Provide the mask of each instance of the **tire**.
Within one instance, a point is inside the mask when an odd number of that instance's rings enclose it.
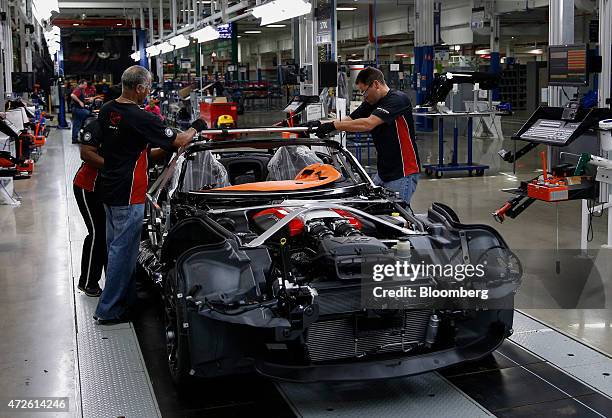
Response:
[[[184,299],[177,299],[176,294],[184,291],[178,284],[177,275],[174,268],[169,271],[166,281],[164,284],[164,307],[165,333],[167,360],[171,377],[179,395],[189,389],[193,384],[195,380],[190,373],[191,368],[188,332],[188,328],[183,328],[183,322],[185,321],[186,313],[184,303]]]
[[[443,177],[443,172],[441,171],[436,171],[435,176],[435,177],[439,179]]]
[[[477,170],[476,171],[476,176],[480,176],[479,177],[484,175],[484,169],[479,169]]]
[[[432,174],[432,170],[429,168],[425,168],[425,170],[424,170],[426,175],[431,176]]]

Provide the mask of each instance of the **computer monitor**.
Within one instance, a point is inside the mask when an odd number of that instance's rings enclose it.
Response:
[[[589,82],[587,45],[583,44],[577,44],[575,45],[549,46],[548,51],[548,84],[551,86],[586,86]]]

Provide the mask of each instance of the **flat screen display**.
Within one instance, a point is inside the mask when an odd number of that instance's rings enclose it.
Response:
[[[549,85],[556,86],[583,86],[588,85],[587,46],[583,44],[577,45],[549,46],[548,51],[548,73]]]

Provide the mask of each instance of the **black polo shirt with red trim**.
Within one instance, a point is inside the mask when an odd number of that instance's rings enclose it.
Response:
[[[100,110],[98,118],[102,132],[102,146],[105,163],[101,171],[102,191],[102,199],[105,204],[112,206],[124,206],[144,203],[146,191],[148,186],[148,150],[150,145],[172,151],[172,143],[177,135],[174,130],[164,125],[160,118],[142,109],[138,105],[131,103],[122,103],[112,100],[104,105]]]
[[[99,175],[99,170],[86,162],[82,162],[82,163],[74,178],[73,183],[76,186],[89,192],[93,192],[97,190],[100,176]],[[96,117],[90,117],[84,121],[83,126],[80,131],[78,139],[80,144],[92,146],[97,148],[100,155],[100,149],[101,131],[100,126]]]
[[[405,93],[395,90],[391,90],[374,105],[364,102],[349,116],[353,119],[366,118],[373,114],[385,122],[372,129],[371,133],[377,153],[377,164],[378,176],[385,182],[391,181],[420,172],[420,163],[416,141],[411,102]]]

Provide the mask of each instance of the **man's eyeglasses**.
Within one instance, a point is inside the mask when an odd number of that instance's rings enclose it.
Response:
[[[366,89],[362,92],[359,94],[361,95],[363,100],[365,100],[367,97],[369,93],[368,94],[368,90],[372,87],[373,83],[370,83]]]

